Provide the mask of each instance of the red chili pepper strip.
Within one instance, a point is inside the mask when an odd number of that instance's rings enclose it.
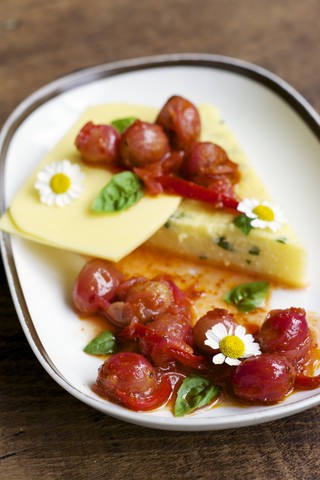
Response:
[[[314,389],[320,387],[320,374],[312,377],[303,375],[297,375],[295,379],[295,386],[299,388],[310,389]]]
[[[222,207],[234,210],[236,210],[239,202],[234,198],[218,191],[212,190],[180,178],[168,175],[163,175],[156,178],[156,181],[160,183],[166,192],[183,196],[183,197],[218,205],[221,204]]]
[[[132,322],[128,327],[124,328],[120,334],[118,334],[118,338],[123,339],[131,339],[142,338],[147,339],[154,348],[159,348],[167,353],[171,360],[177,361],[186,367],[188,367],[197,370],[206,370],[209,368],[209,364],[203,355],[196,355],[184,349],[180,346],[161,336],[156,332],[147,326],[138,322]]]
[[[181,348],[177,345],[169,345],[168,349],[174,359],[186,367],[197,370],[208,370],[210,366],[209,362],[207,362],[205,357],[201,355],[195,355]]]
[[[118,334],[118,338],[127,340],[139,338],[146,338],[152,341],[156,344],[160,343],[162,339],[155,331],[148,327],[142,324],[134,320]]]

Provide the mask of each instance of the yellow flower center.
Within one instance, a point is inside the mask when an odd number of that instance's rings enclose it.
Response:
[[[67,192],[70,187],[71,183],[70,178],[66,175],[62,173],[57,173],[52,177],[50,182],[50,186],[53,192],[57,194],[62,194],[66,192]]]
[[[234,359],[242,357],[242,356],[245,352],[245,347],[244,343],[238,336],[234,335],[228,335],[223,338],[219,343],[219,347],[221,352],[225,357],[234,358]]]
[[[257,215],[259,219],[263,220],[264,221],[272,222],[275,218],[274,212],[273,211],[270,207],[263,205],[258,205],[253,209],[253,213]]]

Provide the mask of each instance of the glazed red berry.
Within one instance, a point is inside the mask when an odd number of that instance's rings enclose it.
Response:
[[[167,401],[171,393],[171,383],[167,376],[161,376],[153,366],[140,354],[129,352],[121,352],[110,357],[103,363],[99,370],[97,379],[93,389],[96,393],[114,402],[136,411],[143,411],[157,408]]]
[[[91,122],[87,122],[83,127],[78,134],[75,141],[75,145],[81,154],[84,160],[88,162],[96,162],[110,164],[114,163],[118,159],[119,149],[119,143],[120,137],[116,129],[109,125],[96,125]]]
[[[280,402],[292,389],[294,385],[295,371],[291,363],[284,357],[277,354],[262,354],[258,356],[250,357],[242,362],[231,376],[231,385],[236,396],[242,400],[249,403],[266,404],[272,404]]]
[[[238,165],[231,161],[228,157],[226,151],[219,146],[211,142],[195,142],[192,145],[186,155],[182,167],[183,175],[188,179],[198,184],[209,188],[212,183],[216,185],[219,180],[223,178],[229,180],[230,184],[236,183],[239,179]]]
[[[124,166],[129,168],[138,167],[143,167],[160,161],[169,151],[169,140],[161,126],[154,124],[137,120],[125,130],[121,138],[119,146],[121,161]]]
[[[269,353],[278,353],[284,356],[296,366],[305,360],[310,350],[312,342],[311,336],[306,318],[306,313],[304,309],[291,307],[291,308],[280,310],[272,310],[267,316],[260,330],[258,338],[262,352]]]
[[[74,305],[77,311],[84,313],[93,313],[107,308],[112,300],[119,285],[122,278],[122,275],[110,262],[98,259],[94,259],[85,265],[79,274],[74,285],[72,296]]]
[[[167,134],[174,149],[188,150],[193,143],[199,139],[201,128],[201,122],[199,113],[196,107],[191,102],[184,98],[176,95],[171,97],[161,109],[156,120],[157,124],[161,125]]]

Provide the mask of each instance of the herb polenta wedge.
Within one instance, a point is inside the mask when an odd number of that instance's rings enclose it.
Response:
[[[208,262],[214,265],[249,273],[293,287],[303,287],[307,284],[306,271],[307,257],[306,252],[301,242],[288,223],[279,223],[279,228],[273,230],[269,228],[255,228],[253,219],[240,211],[238,217],[224,210],[215,210],[209,205],[194,200],[184,199],[178,208],[161,229],[147,241],[150,245]],[[235,186],[235,191],[240,200],[249,199],[255,199],[258,207],[253,208],[260,215],[252,215],[258,219],[275,220],[276,207],[271,207],[270,198],[263,183],[249,163],[245,155],[241,150],[234,135],[222,120],[218,112],[208,104],[198,106],[202,123],[201,140],[214,142],[225,149],[232,161],[239,164],[241,174],[240,181]],[[265,209],[260,206],[266,203]]]

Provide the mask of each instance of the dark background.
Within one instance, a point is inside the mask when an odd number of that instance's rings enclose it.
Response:
[[[1,480],[98,479],[117,480],[131,478],[135,480],[182,479],[238,480],[248,478],[256,480],[290,480],[294,479],[313,480],[320,478],[319,441],[320,407],[272,423],[242,429],[211,432],[167,432],[137,427],[98,413],[72,397],[58,386],[38,363],[23,334],[10,297],[2,265],[0,269],[0,314],[1,322],[0,345],[0,456],[0,476]],[[320,2],[316,0],[175,0],[50,0],[1,0],[0,15],[0,127],[13,109],[27,96],[43,85],[61,76],[83,68],[118,60],[156,54],[187,52],[213,53],[235,57],[261,65],[282,77],[301,93],[316,110],[320,111],[319,33]]]

